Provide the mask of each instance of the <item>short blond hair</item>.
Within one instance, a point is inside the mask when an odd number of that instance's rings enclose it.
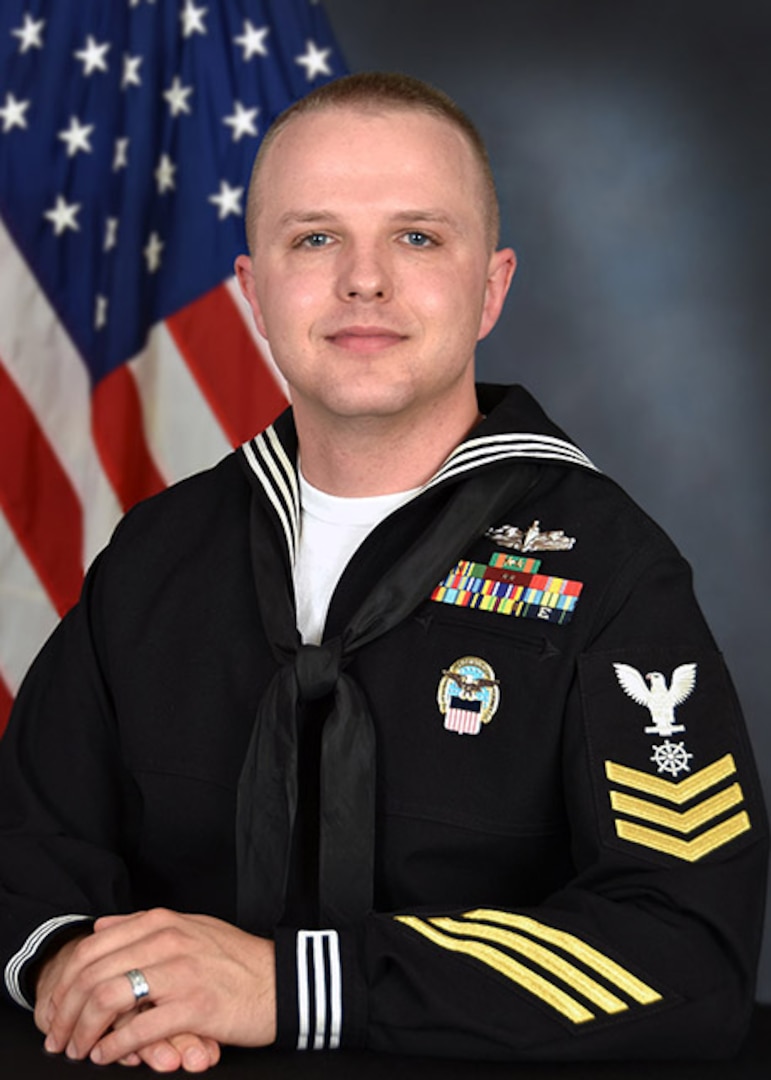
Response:
[[[484,215],[491,248],[497,247],[500,225],[500,213],[497,193],[486,146],[477,128],[461,108],[443,91],[415,77],[399,73],[379,72],[365,72],[342,77],[319,87],[284,110],[273,122],[264,135],[253,165],[248,191],[245,224],[247,241],[251,250],[258,211],[258,177],[271,146],[282,130],[297,117],[310,113],[337,108],[356,108],[364,111],[409,110],[427,113],[450,123],[465,136],[480,169],[485,199]]]

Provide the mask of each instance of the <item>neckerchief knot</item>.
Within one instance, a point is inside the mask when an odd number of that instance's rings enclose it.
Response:
[[[330,694],[336,686],[341,671],[341,639],[337,637],[321,645],[305,644],[299,646],[294,661],[294,666],[300,699],[305,702],[318,700]]]

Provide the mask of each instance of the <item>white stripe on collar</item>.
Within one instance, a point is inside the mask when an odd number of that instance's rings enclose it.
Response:
[[[300,498],[295,470],[276,433],[274,427],[270,427],[242,446],[245,457],[252,470],[259,480],[276,512],[284,532],[288,550],[293,566],[296,559],[300,516]]]
[[[527,433],[505,433],[466,440],[454,450],[426,485],[426,489],[465,471],[511,458],[523,458],[561,462],[586,468],[595,471],[600,471],[580,449],[568,441],[551,436]]]

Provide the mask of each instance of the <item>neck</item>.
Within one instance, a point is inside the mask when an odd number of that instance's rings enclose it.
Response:
[[[336,418],[332,424],[320,423],[296,404],[294,408],[303,473],[310,484],[326,493],[346,497],[363,497],[393,493],[419,487],[430,479],[451,452],[481,419],[475,397],[466,410],[450,418],[438,412],[417,424],[413,416]]]

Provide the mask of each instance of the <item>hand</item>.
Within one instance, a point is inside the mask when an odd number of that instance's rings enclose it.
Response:
[[[95,1063],[105,1064],[120,1060],[131,1061],[154,1045],[191,1032],[200,1039],[245,1046],[267,1045],[275,1039],[275,954],[272,942],[248,934],[223,921],[206,916],[186,915],[158,909],[126,916],[111,916],[96,921],[93,935],[68,944],[50,978],[56,980],[45,1007],[41,1004],[43,1030],[47,1030],[46,1049],[54,1053],[66,1049],[67,1055],[78,1060],[89,1055]],[[125,973],[133,968],[142,970],[149,984],[151,1008],[139,1010]]]
[[[126,1065],[137,1065],[143,1062],[157,1071],[170,1072],[182,1067],[188,1072],[200,1072],[216,1064],[220,1056],[219,1044],[213,1039],[203,1039],[189,1033],[184,1033],[149,1045],[120,1059],[120,1063]],[[39,1029],[47,1035],[50,1027],[45,1018],[48,1014],[51,996],[71,953],[83,935],[68,941],[42,965],[37,979],[36,992],[35,1021]],[[139,1010],[135,1009],[125,1014],[115,1023],[114,1027],[122,1026]]]

